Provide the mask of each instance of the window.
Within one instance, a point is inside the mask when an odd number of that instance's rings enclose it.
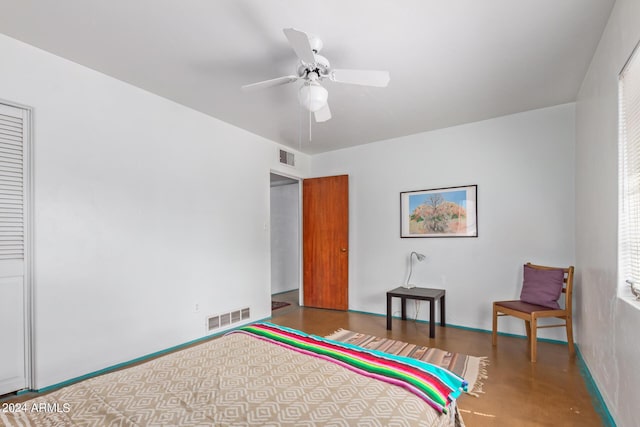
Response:
[[[619,79],[619,201],[619,222],[620,278],[622,283],[620,289],[620,296],[631,296],[631,290],[627,281],[633,282],[640,290],[640,51],[637,46],[620,74]]]

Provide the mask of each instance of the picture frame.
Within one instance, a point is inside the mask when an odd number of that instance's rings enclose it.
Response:
[[[427,238],[450,237],[478,237],[477,212],[477,185],[470,185],[466,186],[450,187],[413,191],[400,192],[401,238]]]

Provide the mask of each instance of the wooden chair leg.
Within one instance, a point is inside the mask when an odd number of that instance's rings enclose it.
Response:
[[[525,327],[528,343],[528,345],[530,345],[531,333],[531,326],[529,321],[525,320]]]
[[[573,338],[572,325],[572,321],[571,317],[567,317],[566,322],[566,327],[568,346],[570,356],[575,354],[574,342]]]
[[[497,345],[497,322],[498,314],[495,305],[493,307],[493,318],[492,339],[492,345],[495,346]]]
[[[529,332],[528,332],[530,344],[530,350],[531,362],[534,363],[536,362],[537,352],[537,346],[536,348],[537,340],[537,320],[534,316],[531,320],[529,328],[528,326]]]

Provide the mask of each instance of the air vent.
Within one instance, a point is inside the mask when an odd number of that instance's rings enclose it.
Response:
[[[250,307],[234,310],[227,313],[218,314],[207,317],[206,325],[208,332],[219,328],[223,328],[239,322],[250,318]]]
[[[279,159],[280,163],[285,164],[291,166],[295,166],[295,157],[293,153],[280,149],[279,152]]]
[[[208,318],[208,330],[211,330],[216,329],[220,327],[220,320],[219,316],[213,316]]]
[[[220,327],[224,327],[230,325],[231,321],[231,318],[230,313],[227,313],[220,315]]]

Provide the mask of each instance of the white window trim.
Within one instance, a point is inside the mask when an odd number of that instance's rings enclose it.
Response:
[[[640,187],[629,199],[628,194],[629,179],[627,173],[629,166],[629,158],[627,148],[630,143],[634,145],[634,162],[640,161],[640,115],[633,117],[632,121],[635,137],[632,136],[632,141],[628,140],[627,112],[625,106],[627,100],[625,96],[623,80],[633,65],[634,79],[633,96],[637,97],[633,101],[634,111],[640,111],[640,43],[637,44],[619,74],[619,89],[618,93],[619,117],[619,162],[618,166],[619,183],[618,190],[619,194],[618,221],[618,297],[632,305],[640,309],[640,301],[632,294],[631,289],[627,281],[633,279],[636,289],[640,289],[640,249],[632,256],[629,233],[635,233],[636,248],[640,245],[640,214],[638,210],[640,206]],[[630,224],[628,211],[636,209],[635,219],[635,227]],[[630,267],[632,263],[637,266],[634,273]],[[636,162],[635,167],[638,172],[640,167]],[[630,206],[630,198],[634,206]],[[640,177],[635,177],[640,182]]]

